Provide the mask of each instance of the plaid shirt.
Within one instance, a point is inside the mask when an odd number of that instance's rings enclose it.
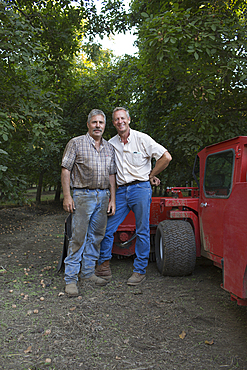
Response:
[[[99,152],[97,150],[95,146],[95,140],[88,134],[73,138],[68,142],[64,151],[61,166],[67,169],[71,172],[71,187],[74,188],[105,189],[109,188],[109,175],[116,174],[116,167],[114,155],[114,147],[102,138],[102,143],[101,141]]]

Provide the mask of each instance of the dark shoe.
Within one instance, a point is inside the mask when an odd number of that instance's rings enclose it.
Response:
[[[145,274],[142,274],[134,272],[130,278],[128,279],[127,284],[130,285],[137,285],[143,282],[146,278]]]
[[[69,295],[67,296],[78,296],[78,289],[75,283],[70,283],[72,284],[67,284],[65,288],[65,292]]]
[[[101,265],[98,265],[95,271],[95,275],[109,282],[111,280],[112,276],[110,266],[110,260],[106,260],[108,261],[104,261]]]
[[[95,275],[93,275],[88,278],[84,278],[83,280],[87,282],[88,280],[88,282],[92,282],[99,286],[104,286],[109,282],[107,281],[106,280],[99,277],[94,274]]]

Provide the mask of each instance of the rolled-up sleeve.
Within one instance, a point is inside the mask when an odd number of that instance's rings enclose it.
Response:
[[[113,146],[111,144],[111,151],[112,155],[111,156],[111,160],[109,170],[109,174],[112,175],[117,173],[117,169],[115,159],[115,151]],[[108,144],[109,146],[109,143]]]
[[[72,138],[67,144],[64,151],[62,159],[61,166],[69,170],[70,171],[72,170],[76,157],[76,144],[74,140]]]
[[[168,150],[150,137],[146,135],[145,135],[143,142],[143,148],[150,158],[154,158],[157,160],[162,157],[162,155]]]

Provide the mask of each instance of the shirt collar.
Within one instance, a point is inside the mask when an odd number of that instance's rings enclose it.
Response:
[[[132,133],[131,135],[132,130],[133,129],[129,128],[129,136],[127,137],[127,141],[130,142],[131,140]],[[117,134],[119,141],[122,142],[121,138],[119,134]]]
[[[90,136],[88,132],[87,133],[86,135],[91,144],[95,146],[95,139],[94,141],[93,137]],[[102,136],[100,146],[104,146],[103,140],[104,141],[103,137]]]

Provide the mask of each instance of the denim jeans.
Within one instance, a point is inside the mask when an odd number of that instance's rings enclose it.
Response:
[[[68,250],[68,254],[64,261],[65,263],[65,280],[66,284],[75,283],[78,281],[78,275],[81,269],[82,277],[87,278],[94,274],[96,261],[98,260],[100,248],[100,244],[104,236],[107,222],[107,210],[109,202],[110,191],[108,189],[102,190],[98,189],[94,190],[84,189],[74,189],[73,196],[75,204],[75,210],[72,216],[72,236],[69,242]]]
[[[136,225],[136,238],[135,251],[136,257],[134,261],[134,272],[145,274],[150,252],[150,229],[149,224],[150,208],[152,197],[152,189],[149,181],[136,184],[127,186],[121,186],[117,189],[116,196],[116,212],[114,216],[109,216],[108,218],[105,236],[101,243],[100,255],[98,263],[101,264],[105,261],[111,259],[114,238],[114,234],[117,230],[118,227],[123,221],[131,209],[135,215]]]

